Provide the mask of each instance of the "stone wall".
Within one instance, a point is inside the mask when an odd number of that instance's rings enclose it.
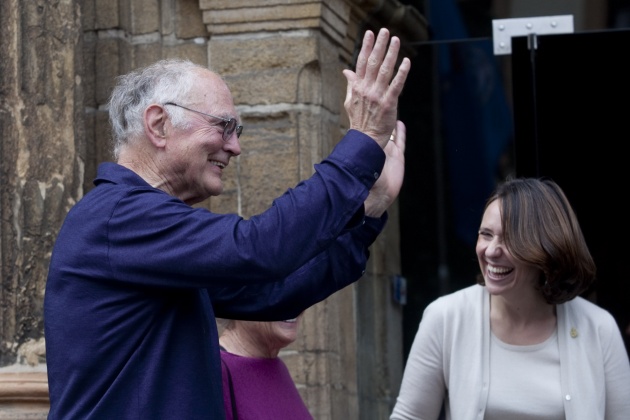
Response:
[[[51,248],[60,224],[68,210],[82,195],[85,154],[85,137],[82,123],[83,103],[83,89],[79,70],[82,66],[80,49],[81,25],[78,5],[72,1],[51,3],[8,0],[0,3],[0,274],[0,405],[0,418],[16,418],[18,412],[35,419],[47,404],[42,308],[44,289]]]
[[[236,212],[248,218],[270,206],[272,199],[313,173],[313,165],[325,157],[347,129],[343,108],[346,82],[340,70],[350,67],[365,28],[387,26],[404,39],[415,42],[426,38],[426,24],[418,12],[395,1],[189,0],[72,0],[36,3],[7,0],[0,3],[0,151],[0,267],[2,286],[0,297],[0,418],[46,418],[47,400],[42,305],[47,268],[54,238],[69,208],[91,188],[98,163],[111,159],[106,103],[116,76],[165,57],[187,58],[210,67],[222,74],[233,92],[245,129],[241,141],[243,152],[226,171],[224,194],[200,204],[216,212]],[[317,419],[381,419],[389,413],[402,373],[400,310],[390,299],[391,277],[400,270],[397,211],[393,208],[387,229],[374,245],[365,278],[310,309],[305,314],[299,339],[282,353],[310,410]]]

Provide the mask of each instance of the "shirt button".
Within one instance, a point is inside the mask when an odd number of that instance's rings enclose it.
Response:
[[[568,393],[565,397],[566,400],[569,401],[571,400],[571,397]]]
[[[373,177],[374,175],[374,179],[378,179],[379,178],[379,174],[378,172],[374,172]]]

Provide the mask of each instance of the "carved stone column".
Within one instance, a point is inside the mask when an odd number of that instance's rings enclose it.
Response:
[[[50,253],[57,232],[68,210],[82,195],[84,145],[80,73],[76,67],[81,65],[80,25],[77,1],[49,2],[24,2],[16,0],[4,0],[0,5],[0,155],[0,418],[38,418],[47,412],[47,395],[43,322],[43,298]]]

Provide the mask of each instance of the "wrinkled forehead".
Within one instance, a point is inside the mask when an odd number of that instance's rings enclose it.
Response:
[[[203,105],[205,109],[220,110],[227,112],[235,113],[235,109],[232,95],[227,85],[220,76],[208,70],[200,69],[198,76],[198,81],[193,89],[191,97],[191,101],[196,104]]]

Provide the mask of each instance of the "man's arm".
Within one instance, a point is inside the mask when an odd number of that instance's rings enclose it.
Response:
[[[344,288],[359,279],[364,273],[369,255],[369,247],[381,232],[386,223],[387,215],[379,219],[367,218],[365,223],[347,231],[338,237],[331,246],[284,279],[240,287],[224,287],[207,289],[217,318],[268,321],[284,320],[295,317],[305,309],[325,299],[333,293]]]

